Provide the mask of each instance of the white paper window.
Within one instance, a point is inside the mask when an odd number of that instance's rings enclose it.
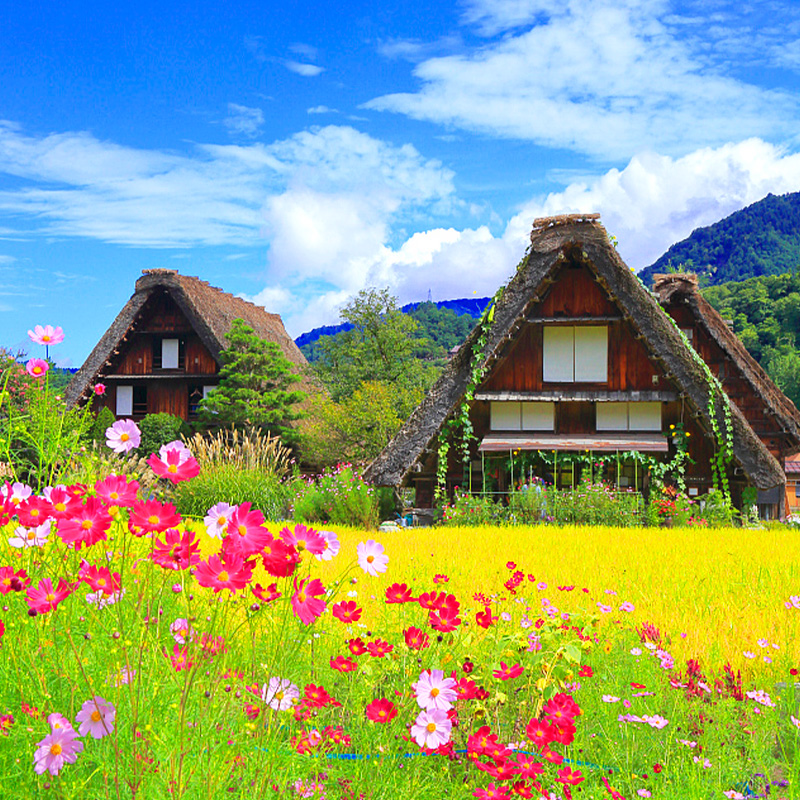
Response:
[[[521,402],[492,402],[490,411],[491,423],[491,429],[495,431],[521,431]]]
[[[555,404],[551,402],[521,402],[522,420],[522,430],[527,431],[555,431],[554,416]]]
[[[608,382],[608,330],[606,326],[578,326],[574,328],[575,334],[575,378],[575,382]]]
[[[179,339],[162,339],[162,369],[177,369],[179,362]]]
[[[608,382],[608,326],[545,326],[543,333],[543,381],[548,382],[564,383],[581,382]]]
[[[133,385],[118,385],[116,388],[116,416],[130,417],[133,412]]]
[[[545,326],[543,333],[543,381],[548,382],[574,382],[574,326]]]
[[[661,431],[662,427],[661,410],[661,403],[657,402],[630,402],[628,411],[629,415],[629,430],[634,431]]]
[[[203,388],[203,399],[206,399],[212,391],[213,392],[216,388],[216,386],[212,385],[204,385]]]
[[[596,405],[596,427],[597,431],[628,431],[628,402],[598,402]]]
[[[596,407],[596,431],[622,431],[657,432],[662,430],[661,411],[661,404],[657,402],[597,402]]]

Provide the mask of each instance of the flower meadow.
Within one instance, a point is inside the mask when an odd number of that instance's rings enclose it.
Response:
[[[171,489],[198,479],[200,468],[187,444],[175,440],[148,456],[149,476],[89,473],[74,481],[37,487],[9,479],[0,490],[0,767],[4,797],[111,798],[497,798],[800,798],[797,746],[800,735],[800,578],[793,530],[622,529],[608,526],[450,527],[381,532],[269,520],[254,506],[220,498],[198,518],[182,517],[169,500]],[[124,457],[142,440],[135,422],[121,419],[106,430],[106,446]],[[53,345],[60,333],[42,329]]]

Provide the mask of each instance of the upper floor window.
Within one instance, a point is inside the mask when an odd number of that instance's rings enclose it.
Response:
[[[496,431],[555,431],[555,404],[551,402],[542,402],[492,401],[490,407],[491,430]]]
[[[544,382],[563,383],[575,383],[579,382],[604,383],[608,382],[608,327],[591,325],[578,326],[560,325],[544,326],[543,335],[543,378]]]
[[[173,338],[164,337],[154,339],[153,354],[153,369],[185,369],[185,345],[184,340],[177,338]]]
[[[640,402],[632,401],[628,402],[596,402],[596,431],[626,431],[657,432],[662,430],[662,424],[661,403],[648,401]]]

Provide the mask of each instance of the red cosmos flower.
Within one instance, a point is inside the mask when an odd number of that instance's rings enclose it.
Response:
[[[366,646],[369,653],[372,657],[382,658],[393,650],[393,645],[380,639],[375,640],[367,643]]]
[[[444,592],[439,593],[433,592],[427,592],[420,595],[418,602],[423,609],[432,610],[437,610],[443,607],[445,603],[446,595]]]
[[[328,706],[341,707],[341,703],[332,698],[323,687],[310,684],[305,687],[303,702],[310,708],[322,708]]]
[[[481,627],[487,629],[499,618],[497,617],[493,617],[491,613],[491,609],[487,604],[483,612],[476,612],[476,622]]]
[[[260,713],[261,709],[257,706],[252,705],[248,703],[244,705],[243,710],[248,719],[253,720],[257,719]]]
[[[552,741],[567,746],[572,744],[576,730],[575,725],[570,722],[560,722],[552,725]]]
[[[437,612],[433,611],[429,612],[429,624],[436,630],[443,633],[448,633],[454,631],[461,623],[461,619],[457,615],[458,611],[454,612],[448,609],[442,609]]]
[[[611,796],[612,800],[625,800],[625,798],[611,786],[606,776],[602,776],[602,780],[608,792]]]
[[[453,688],[454,688],[458,695],[459,699],[467,700],[479,697],[478,696],[478,689],[475,682],[465,677],[461,677]]]
[[[507,800],[509,797],[507,788],[502,786],[498,786],[492,781],[485,789],[477,788],[473,791],[473,796],[480,800]]]
[[[262,546],[262,562],[265,570],[274,577],[287,577],[293,574],[297,565],[301,559],[300,555],[293,549],[280,540],[269,536],[269,540]]]
[[[351,659],[341,656],[332,657],[330,663],[331,668],[341,672],[350,672],[358,670],[358,664]]]
[[[563,762],[564,758],[562,755],[555,752],[548,747],[545,747],[541,752],[542,757],[549,762],[559,766]]]
[[[465,660],[462,665],[462,669],[464,673],[469,674],[473,672],[474,668],[474,663],[469,660]]]
[[[501,661],[500,664],[500,669],[493,672],[494,677],[504,681],[516,678],[523,674],[524,668],[520,663],[510,667]]]
[[[265,590],[260,584],[256,584],[255,587],[251,587],[252,593],[263,602],[268,604],[281,597],[282,595],[277,589],[277,584],[272,582]]]
[[[139,501],[134,504],[129,521],[129,528],[134,535],[141,536],[146,533],[163,532],[170,528],[175,528],[180,524],[181,518],[172,504],[163,504],[155,500]]]
[[[75,508],[70,518],[61,520],[57,532],[60,538],[67,544],[74,544],[75,550],[80,550],[83,545],[88,547],[102,540],[106,540],[106,533],[113,520],[99,499],[95,497],[88,497],[85,504]]]
[[[575,786],[582,782],[584,778],[579,770],[574,771],[569,767],[564,767],[558,771],[558,775],[556,781],[565,785]]]
[[[227,647],[223,636],[213,637],[206,633],[203,633],[200,639],[199,645],[204,654],[212,657],[220,653],[227,652]]]
[[[533,787],[528,785],[525,781],[517,781],[512,786],[512,792],[517,796],[528,799],[533,797]]]
[[[11,566],[0,567],[0,594],[4,595],[12,591],[18,592],[22,591],[31,585],[31,581],[24,569],[20,569],[16,573]]]
[[[51,490],[49,494],[49,501],[52,507],[50,512],[52,517],[57,520],[68,519],[79,505],[79,500],[73,495],[64,489],[56,487]]]
[[[404,637],[406,645],[413,650],[420,650],[429,647],[429,636],[419,629],[413,626],[404,631]]]
[[[273,537],[264,526],[265,520],[263,514],[258,510],[251,510],[251,503],[241,503],[231,515],[227,528],[228,536],[224,542],[225,552],[238,554],[246,558],[262,552],[266,546],[273,542]]]
[[[133,506],[137,498],[137,493],[140,487],[139,482],[134,480],[129,483],[126,476],[111,474],[103,480],[98,480],[95,484],[95,490],[99,498],[108,506],[129,507]]]
[[[482,726],[468,738],[467,747],[469,754],[473,753],[478,756],[483,755],[491,748],[498,744],[498,738],[496,734],[492,733],[489,726]]]
[[[630,684],[633,689],[640,690],[646,689],[646,686],[643,684],[634,682],[630,682],[632,683]],[[790,673],[795,674],[797,674],[797,672],[792,673],[792,670],[790,670]]]
[[[45,613],[55,609],[65,598],[71,594],[74,589],[72,585],[60,579],[57,589],[53,588],[51,579],[41,579],[37,587],[28,587],[26,594],[29,608],[37,613]]]
[[[528,738],[540,751],[547,746],[553,737],[553,733],[552,726],[544,720],[531,719],[526,728],[526,734]]]
[[[397,716],[398,711],[394,703],[384,698],[377,698],[367,705],[365,710],[367,719],[374,722],[381,723],[387,723]]]
[[[335,618],[345,623],[353,623],[358,621],[362,615],[362,609],[358,608],[354,601],[344,601],[336,604],[332,607],[332,613]]]
[[[2,640],[2,638],[5,632],[5,626],[2,620],[0,620],[0,640]],[[1,720],[3,718],[0,718],[0,722]]]
[[[515,765],[501,757],[493,764],[488,766],[485,771],[492,776],[502,781],[510,780],[516,774]],[[500,748],[506,753],[511,753],[505,748]]]
[[[160,457],[154,453],[149,456],[147,463],[158,476],[170,480],[173,484],[196,477],[200,471],[199,465],[195,458],[186,454],[186,448],[171,447],[161,448]]]
[[[352,654],[357,656],[368,652],[368,648],[360,637],[354,639],[346,640],[350,650]]]
[[[433,579],[434,584],[437,584],[449,582],[449,576],[442,574],[436,574]]]
[[[17,513],[19,521],[22,526],[29,527],[39,526],[52,516],[52,506],[48,501],[41,497],[37,496],[32,496],[20,504],[17,508]]]
[[[182,648],[176,643],[173,648],[173,652],[169,657],[176,672],[190,669],[193,665],[193,661],[189,658],[187,645]]]
[[[585,677],[590,678],[594,676],[593,670],[589,665],[585,665],[580,668],[579,673],[578,672],[579,677]]]
[[[315,555],[320,555],[325,552],[327,545],[326,539],[313,529],[301,524],[294,525],[294,532],[285,527],[280,531],[279,535],[285,544],[299,553],[306,551]]]
[[[100,567],[83,562],[79,574],[80,580],[88,584],[93,592],[101,591],[107,595],[112,595],[120,590],[120,573],[111,573],[108,567]]]
[[[418,602],[415,598],[412,597],[412,593],[406,583],[394,583],[387,588],[385,593],[386,603],[397,603]]]
[[[177,530],[171,529],[165,532],[163,542],[160,538],[155,540],[152,551],[148,556],[154,563],[166,569],[179,570],[184,570],[199,563],[200,559],[199,550],[199,542],[195,539],[193,531],[186,531],[180,534]]]
[[[324,611],[326,607],[325,601],[318,598],[325,595],[325,588],[319,579],[303,579],[298,583],[296,576],[294,582],[295,593],[291,600],[291,605],[296,616],[306,625],[312,624]]]
[[[233,594],[242,589],[249,583],[252,577],[253,566],[251,562],[245,562],[239,555],[228,555],[222,560],[218,555],[211,555],[207,562],[201,561],[195,569],[195,577],[201,586],[212,588],[216,594],[226,588]]]
[[[531,754],[517,753],[514,758],[516,765],[516,773],[524,778],[533,778],[538,775],[543,774],[545,770],[544,765],[538,762]]]
[[[571,696],[565,693],[558,693],[546,703],[543,710],[545,719],[554,724],[560,724],[563,722],[571,723],[575,717],[582,713],[580,708]]]

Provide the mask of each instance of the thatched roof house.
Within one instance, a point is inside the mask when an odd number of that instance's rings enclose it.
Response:
[[[70,406],[93,400],[93,386],[102,382],[108,389],[102,401],[120,416],[139,417],[159,410],[190,419],[199,399],[218,383],[219,358],[227,343],[225,337],[234,319],[241,318],[262,338],[276,343],[301,375],[308,362],[285,330],[280,316],[210,285],[197,277],[187,276],[170,269],[149,269],[136,282],[134,293],[67,387],[65,397]]]
[[[435,472],[438,437],[445,424],[466,403],[478,442],[472,453],[471,470],[481,467],[474,457],[493,450],[646,449],[666,451],[669,424],[680,423],[696,433],[692,446],[697,485],[707,490],[710,484],[709,461],[716,447],[712,430],[725,430],[724,402],[713,403],[714,420],[709,410],[712,391],[704,366],[656,299],[622,261],[595,213],[547,218],[534,221],[530,247],[510,282],[496,301],[492,323],[482,331],[480,323],[445,368],[443,374],[399,432],[367,470],[366,479],[384,486],[416,485],[426,497]],[[733,432],[732,482],[764,489],[784,486],[784,472],[735,404],[729,408]],[[457,474],[459,463],[448,466],[448,485],[468,479]],[[567,374],[562,374],[555,353],[567,353]],[[483,370],[478,386],[470,387],[470,375],[477,367]],[[480,336],[485,335],[485,346],[473,355]],[[587,341],[585,354],[579,354],[578,340]],[[526,427],[525,416],[542,420]],[[606,424],[621,416],[628,423]]]

